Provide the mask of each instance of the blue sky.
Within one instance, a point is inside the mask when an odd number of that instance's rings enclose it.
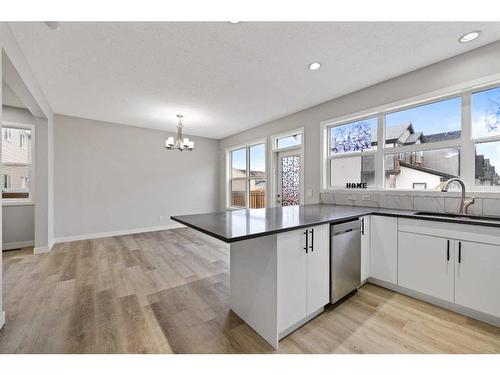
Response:
[[[251,170],[258,171],[265,171],[265,144],[261,144],[250,147],[250,154]],[[242,169],[246,169],[246,149],[244,148],[232,152],[232,164],[233,168]]]
[[[461,129],[461,98],[454,98],[446,100],[393,113],[386,115],[386,126],[393,126],[411,122],[416,132],[422,132],[426,135],[459,130]]]

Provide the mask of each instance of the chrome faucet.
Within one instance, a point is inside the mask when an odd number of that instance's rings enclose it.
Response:
[[[475,203],[475,199],[473,196],[470,200],[465,198],[466,190],[464,182],[459,178],[454,177],[450,179],[445,182],[443,186],[441,191],[443,192],[447,192],[448,190],[449,185],[453,182],[457,182],[460,184],[461,188],[461,200],[460,204],[459,213],[463,214],[467,214],[467,213],[469,206]]]

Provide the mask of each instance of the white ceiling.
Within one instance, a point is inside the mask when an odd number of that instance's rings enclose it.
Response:
[[[42,22],[14,22],[10,26],[53,109],[57,113],[156,129],[175,130],[176,113],[184,114],[185,132],[192,135],[221,138],[450,57],[500,39],[500,23],[473,22],[391,23],[356,22],[344,23],[273,23],[243,22],[238,24],[201,22],[127,23],[61,23],[59,30],[51,30]],[[461,45],[457,40],[461,34],[479,28],[484,32],[478,40]],[[320,60],[322,69],[312,72],[307,69],[308,63]]]

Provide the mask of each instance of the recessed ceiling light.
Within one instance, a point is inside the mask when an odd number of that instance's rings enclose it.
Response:
[[[233,24],[237,24],[241,22],[242,21],[229,21],[229,23]]]
[[[476,31],[469,32],[465,34],[459,38],[459,42],[464,43],[469,42],[474,40],[480,36],[481,32],[480,30],[476,30]]]
[[[46,26],[53,30],[56,30],[60,28],[60,26],[59,22],[53,21],[45,21]]]
[[[311,71],[314,71],[320,68],[321,67],[321,63],[317,62],[312,62],[314,63],[310,63],[308,67]]]

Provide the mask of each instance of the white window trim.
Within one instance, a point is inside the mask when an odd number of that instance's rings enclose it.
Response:
[[[275,134],[271,136],[271,150],[279,152],[298,149],[303,147],[304,141],[304,127],[302,127],[295,129]],[[279,148],[277,147],[277,143],[278,139],[284,138],[296,135],[301,134],[301,144],[285,147]]]
[[[35,199],[35,183],[36,179],[35,166],[35,141],[36,137],[35,132],[35,126],[32,124],[8,121],[2,121],[2,127],[6,127],[13,128],[31,130],[31,156],[32,158],[30,172],[30,179],[31,185],[29,194],[29,198],[5,199],[1,198],[3,206],[26,205],[34,205]],[[5,163],[1,162],[0,166],[7,165],[20,165],[24,166],[27,164],[11,163]]]
[[[320,144],[321,148],[320,185],[322,192],[340,190],[349,190],[342,186],[330,186],[330,170],[329,163],[332,158],[347,157],[375,154],[375,187],[367,189],[371,191],[390,192],[412,192],[416,194],[416,190],[408,189],[386,189],[384,185],[384,161],[385,155],[395,153],[395,149],[385,147],[385,129],[384,122],[386,114],[460,96],[462,112],[461,135],[459,139],[416,145],[402,146],[397,148],[397,153],[418,150],[426,150],[455,147],[459,147],[461,152],[460,175],[464,182],[468,192],[500,194],[500,187],[475,186],[475,163],[474,156],[476,143],[500,140],[500,136],[495,136],[478,139],[472,139],[471,126],[471,94],[480,91],[500,87],[500,74],[499,74],[468,82],[455,86],[376,107],[320,122]],[[330,156],[328,147],[329,137],[329,128],[373,117],[377,117],[377,150]],[[418,193],[435,194],[435,190],[426,190]]]
[[[272,146],[270,150],[269,156],[271,163],[270,185],[271,187],[269,206],[273,208],[277,206],[276,198],[278,193],[277,175],[278,171],[278,156],[280,152],[283,152],[295,150],[300,150],[300,190],[300,204],[304,204],[305,194],[304,190],[305,188],[305,182],[304,178],[305,174],[304,148],[305,140],[305,134],[304,127],[300,127],[292,130],[272,135],[271,138],[271,144]],[[293,146],[280,148],[276,147],[278,139],[301,133],[302,139],[301,144]]]
[[[237,145],[226,148],[225,152],[226,158],[226,202],[225,207],[229,210],[234,210],[249,209],[250,202],[249,197],[250,192],[248,186],[246,192],[246,208],[231,206],[231,180],[246,180],[244,181],[265,179],[265,197],[266,207],[268,207],[268,158],[268,149],[267,138],[263,138],[258,140]],[[266,157],[265,164],[266,171],[264,177],[248,177],[232,178],[232,161],[231,152],[239,149],[246,148],[246,166],[248,172],[250,166],[249,147],[257,145],[264,144],[264,153]]]

